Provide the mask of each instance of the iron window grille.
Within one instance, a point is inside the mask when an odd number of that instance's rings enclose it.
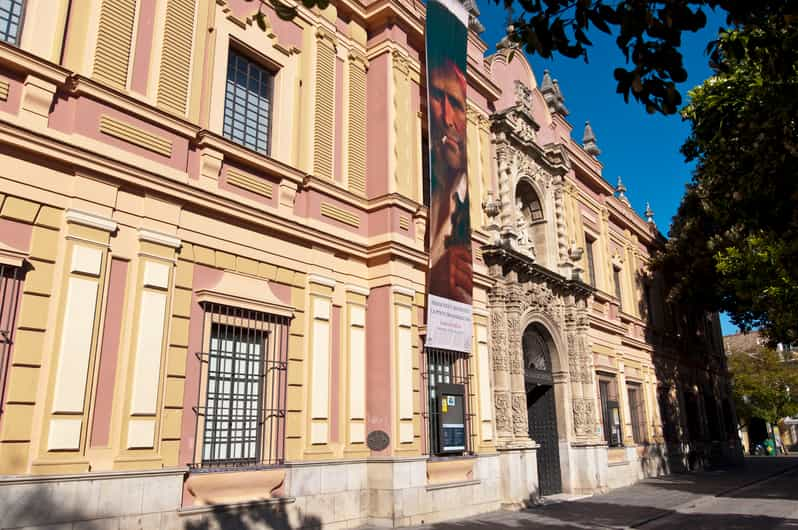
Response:
[[[0,263],[0,416],[3,412],[3,400],[10,362],[10,357],[14,336],[14,327],[19,301],[24,271],[22,267]]]
[[[25,4],[24,0],[0,0],[0,40],[13,45],[18,46],[20,37]]]
[[[204,396],[201,388],[197,401],[197,429],[202,436],[195,437],[199,449],[194,468],[267,467],[284,464],[287,370],[288,318],[251,310],[234,308],[226,305],[205,303],[204,335],[209,350],[197,354],[203,364],[204,380]]]
[[[614,378],[599,378],[599,394],[603,426],[604,438],[610,447],[614,447],[621,446],[623,441],[620,408],[618,400],[617,387]]]
[[[270,137],[272,110],[274,75],[266,69],[233,49],[230,49],[228,63],[223,124],[223,135],[234,142],[260,153],[268,155],[270,151]]]
[[[423,453],[434,456],[441,456],[445,454],[439,450],[440,444],[440,432],[442,415],[438,405],[438,390],[441,385],[464,385],[464,391],[464,448],[460,455],[473,455],[473,396],[471,392],[469,364],[470,355],[460,352],[431,348],[424,348],[422,355],[422,386],[426,395],[422,400],[422,417],[427,429],[426,445]],[[446,452],[445,456],[456,456],[451,452]]]

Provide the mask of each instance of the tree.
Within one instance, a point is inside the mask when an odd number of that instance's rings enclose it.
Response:
[[[657,260],[657,266],[670,276],[671,299],[729,313],[734,323],[746,330],[757,327],[774,342],[793,343],[798,336],[798,181],[798,19],[780,16],[765,17],[760,23],[722,33],[716,49],[715,75],[690,92],[691,102],[681,113],[691,123],[692,131],[682,150],[687,160],[696,162],[696,169],[672,225],[665,251]]]
[[[775,424],[781,419],[798,413],[798,366],[793,362],[785,362],[779,353],[770,348],[761,348],[754,353],[734,352],[728,356],[728,366],[732,376],[732,387],[738,418],[743,423],[747,423],[753,418],[758,417]]]

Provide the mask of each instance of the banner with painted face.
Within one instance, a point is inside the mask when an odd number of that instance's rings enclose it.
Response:
[[[426,346],[470,353],[472,344],[472,304],[473,278],[469,196],[468,187],[466,147],[466,55],[468,12],[458,0],[428,0],[426,15],[426,55],[427,103],[429,126],[430,193],[429,217],[430,269],[428,280]]]

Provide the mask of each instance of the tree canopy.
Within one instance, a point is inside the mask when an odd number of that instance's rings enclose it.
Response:
[[[745,330],[757,327],[774,342],[793,343],[798,336],[798,202],[798,19],[781,16],[765,17],[760,23],[725,31],[720,37],[716,50],[715,75],[690,92],[691,101],[681,113],[691,124],[691,133],[682,150],[687,160],[696,162],[696,169],[672,225],[666,251],[659,259],[658,266],[671,278],[671,299],[729,312],[733,322]]]
[[[754,353],[736,352],[729,355],[728,366],[732,376],[732,389],[738,418],[743,424],[755,417],[761,418],[771,423],[776,423],[779,419],[798,414],[798,365],[794,362],[785,362],[779,353],[770,348],[761,348]]]

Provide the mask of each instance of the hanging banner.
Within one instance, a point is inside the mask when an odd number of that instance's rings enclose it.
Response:
[[[472,345],[472,302],[473,278],[471,237],[466,148],[466,55],[468,12],[458,0],[428,0],[426,14],[426,47],[427,111],[429,122],[430,198],[429,213],[430,269],[428,284],[426,346],[469,353]]]

